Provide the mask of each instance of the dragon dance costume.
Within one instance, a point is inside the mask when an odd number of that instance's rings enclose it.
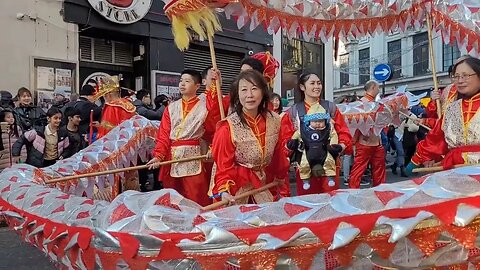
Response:
[[[136,107],[130,102],[123,98],[118,98],[105,103],[103,108],[100,126],[98,126],[98,132],[97,139],[101,138],[108,134],[113,129],[125,121],[136,115]],[[96,190],[94,197],[97,199],[103,199],[110,200],[117,196],[117,192],[128,190],[139,190],[140,184],[139,186],[138,173],[135,171],[130,171],[124,173],[124,177],[122,180],[119,175],[115,175],[115,183],[113,187],[107,188],[104,192],[100,192],[100,190]],[[102,80],[94,97],[96,101],[101,97],[113,92],[120,92],[119,76],[111,76]],[[120,181],[122,188],[119,187]]]
[[[378,145],[367,145],[363,144],[358,140],[355,145],[355,150],[354,163],[351,170],[350,175],[350,180],[349,184],[350,188],[359,188],[362,175],[363,175],[368,165],[371,164],[372,168],[372,174],[373,186],[377,186],[385,182],[386,176],[385,151],[379,139]],[[361,100],[365,102],[374,102],[375,98],[367,93]],[[357,136],[361,136],[359,133]]]

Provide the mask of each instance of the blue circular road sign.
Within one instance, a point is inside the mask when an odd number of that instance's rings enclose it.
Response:
[[[373,74],[375,79],[380,82],[388,81],[391,77],[392,75],[392,69],[390,65],[386,64],[380,64],[374,67]]]

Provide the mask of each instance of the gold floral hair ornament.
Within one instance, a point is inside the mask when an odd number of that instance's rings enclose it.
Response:
[[[172,23],[172,32],[176,46],[182,51],[188,49],[192,36],[192,32],[196,33],[202,41],[214,36],[215,32],[222,31],[221,26],[214,9],[209,5],[207,1],[193,0],[177,0],[169,1],[163,0],[166,4],[164,8],[165,13]]]
[[[93,97],[95,101],[96,100],[100,99],[100,97],[104,96],[109,93],[113,92],[117,92],[120,91],[120,80],[119,76],[109,76],[100,79],[98,87],[98,90]]]

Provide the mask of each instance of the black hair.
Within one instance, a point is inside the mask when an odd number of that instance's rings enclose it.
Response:
[[[273,93],[271,96],[271,100],[275,99],[276,97],[279,101],[279,105],[278,109],[274,110],[276,112],[279,114],[283,112],[283,110],[282,99],[280,95],[276,93]]]
[[[165,108],[168,104],[169,99],[166,95],[160,94],[162,95],[158,95],[154,100],[155,108],[157,111],[161,106],[165,106]]]
[[[262,99],[258,109],[258,113],[265,116],[267,112],[270,112],[268,108],[268,104],[270,100],[270,93],[267,82],[262,74],[255,70],[248,70],[240,73],[232,84],[230,88],[230,105],[234,110],[240,118],[243,124],[247,124],[245,118],[243,114],[243,107],[240,102],[239,95],[239,84],[241,80],[245,80],[253,84],[257,87],[262,91]]]
[[[5,118],[8,112],[12,114],[14,119],[14,122],[11,126],[10,124],[9,135],[13,135],[16,137],[20,137],[19,130],[17,127],[17,123],[15,115],[15,112],[11,109],[7,108],[0,111],[0,120],[3,122],[5,122]]]
[[[62,111],[61,111],[58,107],[54,106],[49,109],[48,109],[47,113],[47,117],[50,117],[48,118],[55,116],[53,115],[59,114],[63,115]]]
[[[138,91],[137,90],[136,97],[138,100],[142,100],[145,96],[149,96],[150,95],[150,91],[149,91],[145,89],[142,89]]]
[[[1,91],[0,92],[0,107],[5,108],[14,108],[14,104],[12,94],[8,91],[3,90]]]
[[[250,57],[246,57],[248,58],[245,58],[241,61],[240,66],[243,66],[244,64],[249,66],[253,69],[261,73],[262,75],[264,72],[265,68],[263,64],[260,60]]]
[[[480,59],[472,57],[467,57],[459,61],[454,65],[453,69],[452,74],[455,74],[457,69],[459,65],[464,63],[467,65],[476,73],[477,77],[479,77],[480,79]],[[464,98],[464,95],[457,93],[458,99]],[[480,92],[480,89],[477,89],[477,93]]]
[[[68,117],[75,117],[73,116],[78,115],[80,116],[81,114],[79,110],[80,109],[78,109],[74,107],[68,107],[66,108],[64,113],[66,118],[68,119]]]
[[[297,85],[298,91],[300,95],[301,99],[301,101],[304,101],[305,99],[305,92],[301,90],[301,86],[305,86],[305,83],[309,80],[312,75],[317,75],[314,73],[304,73],[299,76]]]
[[[201,73],[196,70],[192,69],[186,69],[182,71],[181,76],[185,75],[183,74],[187,74],[191,76],[196,84],[201,84],[202,82],[202,77]]]
[[[206,79],[207,75],[208,75],[208,71],[214,67],[211,65],[207,67],[203,70],[201,76],[202,74],[202,79]]]

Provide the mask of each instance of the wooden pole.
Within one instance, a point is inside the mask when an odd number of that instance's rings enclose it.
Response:
[[[408,118],[414,121],[419,119],[416,119],[400,111],[399,112],[399,113]],[[431,129],[431,128],[421,123],[418,124],[418,125],[428,130],[429,132]]]
[[[280,184],[279,182],[275,181],[266,185],[256,189],[246,192],[234,197],[234,200],[238,200],[243,199],[256,194],[264,191],[274,187]],[[223,206],[229,203],[230,202],[226,201],[223,200],[209,205],[202,208],[203,211],[210,211],[222,206]]]
[[[52,184],[56,183],[63,182],[75,179],[93,177],[104,175],[121,173],[124,172],[137,170],[144,169],[148,169],[150,165],[145,164],[147,165],[143,165],[125,168],[116,169],[105,171],[89,173],[86,174],[74,175],[64,177],[45,181],[46,184]],[[194,157],[167,161],[158,163],[160,167],[161,166],[177,163],[193,161],[197,160],[206,159],[208,155],[198,156]]]
[[[220,78],[215,79],[217,94],[219,105],[221,118],[222,120],[225,118],[225,114],[223,104],[223,98],[220,83]],[[209,43],[210,53],[211,57],[212,65],[215,70],[218,70],[216,59],[215,50],[212,36],[208,38]]]
[[[426,21],[427,19],[428,34],[429,48],[430,58],[432,69],[432,73],[435,91],[438,92],[438,80],[436,70],[436,65],[434,52],[433,43],[433,34],[432,36],[433,28],[432,17],[427,12],[427,16]],[[437,112],[438,118],[441,118],[442,112],[441,104],[439,99],[437,99],[436,102]]]
[[[443,166],[433,166],[435,167],[417,168],[412,170],[412,172],[417,173],[430,173],[434,172],[443,171],[444,170]],[[477,165],[479,164],[461,164],[459,165],[455,165],[454,168],[458,168]]]

